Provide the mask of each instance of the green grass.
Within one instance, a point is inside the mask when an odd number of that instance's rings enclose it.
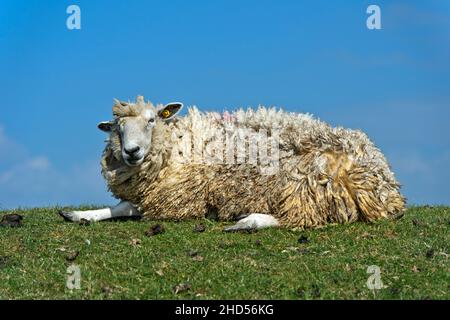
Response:
[[[268,229],[249,234],[241,233],[231,234],[220,231],[226,224],[203,220],[207,230],[202,233],[193,232],[193,227],[200,221],[172,222],[160,222],[167,230],[163,233],[149,238],[143,234],[156,222],[144,221],[114,221],[82,225],[64,222],[56,214],[57,209],[49,208],[14,211],[24,216],[23,226],[19,228],[0,227],[0,299],[375,299],[450,299],[449,277],[450,207],[411,207],[402,219],[395,221],[384,221],[374,224],[359,223],[330,226],[319,230],[295,231],[279,229]],[[66,289],[66,268],[73,263],[81,268],[81,290]],[[367,289],[367,268],[372,264],[381,268],[381,279],[385,288],[378,290]],[[190,283],[190,289],[176,294],[172,288],[179,283]],[[78,250],[79,256],[72,262],[67,261],[67,256]],[[194,249],[202,258],[194,258],[187,253]],[[297,242],[302,235],[307,236],[308,243]],[[140,239],[140,244],[133,244],[132,239]],[[8,212],[0,210],[0,216]]]

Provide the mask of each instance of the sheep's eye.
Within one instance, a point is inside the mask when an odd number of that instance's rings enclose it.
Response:
[[[149,118],[149,123],[154,123],[155,121],[154,117],[153,119],[152,117],[150,120]]]

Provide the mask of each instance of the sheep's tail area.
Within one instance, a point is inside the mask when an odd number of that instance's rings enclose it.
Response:
[[[402,215],[405,209],[405,199],[399,191],[400,185],[391,177],[386,177],[377,165],[366,163],[359,163],[346,154],[329,152],[321,155],[303,155],[298,167],[306,167],[308,163],[317,167],[317,160],[322,162],[321,170],[316,170],[302,174],[295,174],[295,170],[291,171],[283,187],[276,215],[282,225],[292,228],[311,228],[323,226],[332,223],[348,223],[356,221],[372,222],[384,218],[394,218]],[[299,173],[302,168],[297,168]]]

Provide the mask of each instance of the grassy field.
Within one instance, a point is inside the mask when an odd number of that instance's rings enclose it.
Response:
[[[375,299],[450,299],[449,257],[450,233],[450,207],[414,207],[409,209],[403,218],[396,221],[384,221],[374,224],[359,223],[333,226],[317,230],[295,231],[277,229],[263,230],[252,233],[222,233],[222,229],[226,224],[207,220],[182,222],[116,221],[96,223],[85,225],[64,222],[56,213],[57,209],[49,208],[13,211],[24,216],[23,224],[20,228],[0,227],[0,299]],[[66,287],[67,268],[74,263],[81,271],[81,288],[70,290]],[[383,289],[369,290],[366,285],[369,275],[366,268],[372,265],[379,266]],[[163,225],[165,232],[150,237],[145,233],[156,223]],[[206,227],[204,232],[193,232],[195,225],[201,223]],[[0,210],[0,216],[8,212]]]

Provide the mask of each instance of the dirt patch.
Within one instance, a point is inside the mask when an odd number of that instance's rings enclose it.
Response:
[[[23,216],[22,216],[18,214],[5,214],[2,218],[0,224],[0,226],[5,227],[21,227],[22,225]]]
[[[310,241],[307,236],[303,235],[301,235],[298,240],[298,243],[303,244],[309,243]]]
[[[205,231],[206,229],[205,225],[203,224],[196,224],[193,229],[193,232],[197,232],[200,233]]]
[[[164,233],[165,231],[165,229],[163,225],[157,224],[155,225],[153,225],[150,229],[145,232],[145,235],[149,237]]]
[[[175,294],[177,294],[185,292],[191,290],[191,285],[188,283],[180,283],[182,284],[175,285],[173,288],[174,295]]]
[[[11,262],[11,258],[8,256],[0,256],[0,269],[7,267]]]
[[[71,262],[75,261],[75,260],[79,255],[80,252],[78,251],[74,251],[70,252],[65,258],[66,258],[66,261]]]

